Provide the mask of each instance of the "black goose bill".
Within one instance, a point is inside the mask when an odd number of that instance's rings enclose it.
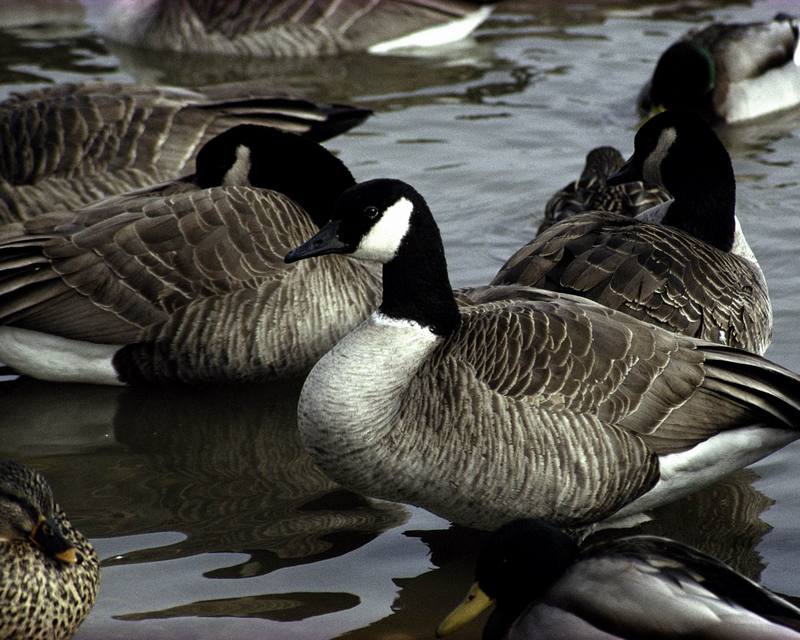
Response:
[[[320,231],[304,243],[287,253],[284,259],[285,263],[292,263],[310,257],[334,253],[350,253],[355,249],[343,242],[338,237],[339,225],[339,220],[328,222]]]

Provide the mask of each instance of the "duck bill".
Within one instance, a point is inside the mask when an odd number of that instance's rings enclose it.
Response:
[[[464,600],[445,618],[436,630],[436,637],[439,638],[447,636],[479,616],[485,610],[495,602],[486,595],[476,582],[472,586]]]
[[[634,158],[632,156],[621,168],[607,178],[606,185],[613,186],[631,182],[642,180],[641,172],[634,162]]]
[[[344,253],[349,252],[348,246],[339,240],[337,236],[339,227],[339,221],[331,221],[321,228],[320,231],[307,241],[289,252],[284,259],[287,264],[311,257],[333,253]]]
[[[30,534],[30,539],[38,546],[42,549],[45,554],[56,559],[65,564],[73,564],[77,562],[77,552],[72,543],[65,538],[58,527],[53,521],[41,515],[36,525]]]

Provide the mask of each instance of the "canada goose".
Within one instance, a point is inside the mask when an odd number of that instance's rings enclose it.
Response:
[[[464,602],[447,617],[437,631],[437,637],[447,636],[494,603],[495,607],[484,629],[483,640],[526,640],[535,638],[581,640],[631,640],[643,638],[723,638],[733,640],[800,640],[800,609],[714,558],[668,538],[639,535],[609,540],[579,547],[565,532],[538,519],[510,522],[496,531],[480,554],[476,566],[476,581]]]
[[[0,156],[0,222],[18,221],[47,211],[77,208],[98,199],[175,178],[191,165],[197,152],[209,139],[238,124],[263,124],[302,134],[319,141],[341,133],[361,122],[370,114],[369,110],[341,105],[316,104],[267,91],[263,82],[253,82],[205,87],[197,90],[104,83],[63,84],[14,95],[0,104],[0,137],[3,141],[3,152]]]
[[[798,27],[794,18],[785,14],[779,14],[770,22],[737,24],[715,23],[687,33],[661,55],[650,81],[643,87],[638,99],[639,109],[644,115],[660,109],[687,109],[696,111],[708,120],[734,123],[800,104],[800,53],[798,49]]]
[[[596,212],[579,215],[555,225],[515,253],[494,277],[493,284],[521,284],[580,295],[673,331],[763,354],[772,339],[772,312],[766,280],[735,216],[735,180],[729,156],[716,135],[698,116],[687,112],[664,112],[647,121],[636,134],[634,156],[608,183],[642,180],[664,187],[675,199],[632,218]]]
[[[623,156],[616,148],[607,146],[593,148],[587,155],[585,165],[580,177],[554,194],[546,204],[543,220],[538,228],[537,236],[555,223],[576,214],[594,210],[610,212],[632,217],[668,200],[670,196],[663,188],[653,185],[647,186],[641,180],[613,185],[607,184],[607,179],[619,170],[625,163]]]
[[[318,464],[338,483],[368,495],[415,503],[460,524],[491,529],[513,518],[533,516],[572,526],[634,515],[673,499],[749,463],[800,435],[800,378],[759,356],[675,334],[580,298],[523,287],[490,286],[459,293],[460,310],[449,284],[441,237],[424,199],[410,186],[397,180],[373,180],[348,189],[338,200],[331,220],[319,233],[286,256],[288,262],[328,253],[340,253],[383,263],[383,300],[378,310],[320,360],[308,375],[298,403],[298,425],[305,443]]]
[[[160,50],[273,58],[321,56],[351,51],[382,53],[403,47],[440,45],[465,38],[490,14],[492,2],[477,0],[358,0],[297,3],[291,0],[274,0],[267,4],[249,0],[232,3],[222,0],[150,0],[136,4],[119,0],[111,5],[101,25],[101,33],[111,40],[134,46]]]
[[[40,473],[24,465],[10,461],[0,461],[0,637],[30,640],[64,640],[71,637],[94,604],[99,576],[99,561],[89,541],[71,525],[65,514],[54,500],[50,486]]]
[[[327,220],[332,201],[354,181],[344,164],[315,142],[267,127],[240,125],[209,141],[198,154],[196,174],[182,180],[99,202],[81,210],[48,214],[0,229],[0,325],[0,359],[20,373],[43,379],[114,384],[148,381],[260,380],[302,373],[378,305],[381,278],[376,267],[342,259],[328,264],[285,266],[282,255]]]

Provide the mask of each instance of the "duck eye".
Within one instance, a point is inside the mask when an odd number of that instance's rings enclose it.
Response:
[[[369,206],[364,209],[364,213],[368,219],[375,219],[378,215],[379,211],[378,211],[377,207],[371,206]]]

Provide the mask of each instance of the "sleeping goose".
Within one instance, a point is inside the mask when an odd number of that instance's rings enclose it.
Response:
[[[299,3],[293,0],[273,0],[269,3],[247,0],[232,3],[226,0],[147,0],[143,2],[116,0],[110,6],[101,24],[101,33],[111,40],[133,46],[159,50],[272,58],[320,56],[353,51],[387,52],[398,48],[446,44],[466,37],[490,14],[492,2],[487,0],[354,0]]]
[[[573,526],[637,514],[689,492],[759,458],[800,435],[800,377],[756,355],[678,335],[581,298],[518,286],[493,286],[458,292],[458,303],[450,286],[440,234],[423,197],[404,182],[381,179],[358,184],[340,196],[330,222],[285,258],[292,262],[332,252],[383,263],[383,299],[379,309],[324,356],[310,372],[299,398],[298,421],[303,441],[321,468],[342,485],[368,495],[417,504],[460,524],[491,529],[517,517],[540,517],[559,524]]]
[[[197,90],[104,83],[63,84],[14,95],[0,104],[0,138],[3,142],[3,151],[0,155],[0,222],[16,221],[55,209],[74,209],[101,198],[175,178],[191,166],[197,152],[209,139],[238,124],[263,124],[302,134],[318,141],[337,135],[363,121],[371,111],[343,105],[315,104],[305,100],[278,95],[266,88],[262,81],[205,87]]]
[[[687,33],[661,55],[651,79],[640,92],[638,106],[643,115],[663,109],[686,109],[696,111],[708,120],[732,123],[754,118],[800,104],[800,53],[798,49],[798,26],[795,18],[779,13],[770,22],[737,24],[715,23]]]
[[[66,640],[73,635],[94,604],[99,577],[99,562],[94,550],[88,540],[72,526],[65,514],[54,500],[50,486],[41,474],[27,466],[11,461],[0,461],[0,638],[32,640]]]
[[[531,640],[538,638],[553,640],[630,640],[646,638],[753,640],[800,640],[800,609],[712,557],[668,538],[639,535],[609,540],[579,547],[565,532],[540,520],[521,520],[508,523],[496,531],[481,552],[476,565],[476,581],[464,602],[445,619],[437,631],[437,637],[447,636],[494,603],[495,607],[484,629],[483,640]]]
[[[545,207],[544,218],[537,231],[537,236],[557,222],[577,214],[595,210],[610,212],[632,217],[668,200],[670,196],[663,188],[653,185],[646,185],[641,180],[611,185],[607,183],[608,178],[621,169],[625,162],[623,156],[616,148],[607,146],[593,148],[587,155],[585,165],[580,177],[557,192],[549,199]]]
[[[763,354],[772,339],[772,312],[765,277],[743,234],[735,212],[735,180],[729,156],[714,132],[696,115],[686,112],[665,112],[652,118],[636,133],[634,156],[608,183],[642,180],[664,187],[675,199],[631,218],[609,213],[593,212],[575,216],[557,224],[516,252],[497,273],[492,284],[523,284],[586,297],[673,331]]]
[[[114,384],[149,381],[259,380],[301,374],[378,304],[381,276],[374,266],[339,258],[335,262],[290,266],[283,263],[283,254],[327,221],[334,198],[355,181],[343,163],[318,144],[304,138],[267,127],[240,125],[209,141],[197,156],[197,172],[185,179],[109,199],[74,212],[57,212],[0,228],[0,326],[0,362],[39,379]]]

